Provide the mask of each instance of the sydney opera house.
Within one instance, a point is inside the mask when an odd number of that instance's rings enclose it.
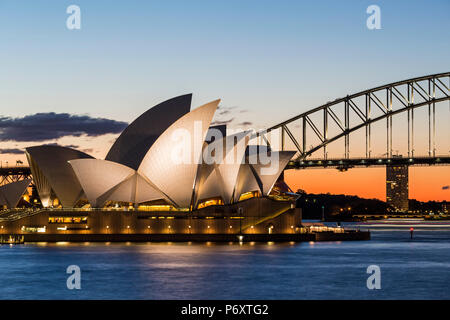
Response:
[[[188,94],[165,101],[148,110],[128,126],[116,140],[104,159],[97,159],[80,151],[55,145],[29,146],[25,151],[32,174],[32,180],[24,180],[0,187],[0,207],[4,208],[0,218],[2,233],[33,235],[38,236],[46,233],[48,239],[65,239],[60,235],[88,240],[100,235],[134,235],[143,239],[153,235],[224,235],[290,233],[301,232],[301,211],[295,207],[295,197],[283,181],[283,170],[294,155],[293,151],[272,151],[266,146],[250,145],[251,134],[245,131],[227,135],[225,126],[210,126],[220,100],[213,101],[191,110],[192,95]],[[14,209],[26,196],[31,183],[39,198],[33,202],[34,209]]]

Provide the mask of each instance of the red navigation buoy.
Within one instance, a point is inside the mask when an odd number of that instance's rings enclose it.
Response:
[[[413,238],[413,233],[414,229],[412,226],[410,229],[410,234],[412,240]]]

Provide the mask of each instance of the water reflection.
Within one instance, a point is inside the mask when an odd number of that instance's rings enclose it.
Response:
[[[391,299],[405,298],[440,299],[450,298],[447,286],[450,281],[450,232],[435,232],[427,230],[418,232],[414,240],[409,240],[409,234],[402,232],[374,232],[371,241],[358,242],[284,243],[233,242],[229,243],[108,243],[39,243],[0,247],[0,268],[5,271],[0,274],[0,299],[310,299],[364,299],[368,298]],[[369,291],[366,287],[366,267],[372,264],[380,265],[383,276],[383,290]],[[82,273],[82,290],[66,290],[66,267],[72,264],[80,266]]]

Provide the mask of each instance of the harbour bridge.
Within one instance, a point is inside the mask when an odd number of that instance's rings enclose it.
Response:
[[[0,167],[0,186],[6,184],[26,179],[31,179],[31,171],[29,167],[28,166],[18,165],[19,166],[11,167]]]
[[[450,72],[446,72],[404,80],[388,84],[346,96],[326,103],[269,128],[256,134],[257,140],[264,144],[272,145],[270,136],[274,136],[282,141],[276,141],[279,150],[297,150],[296,154],[286,169],[318,168],[333,167],[343,170],[353,167],[361,166],[366,167],[372,166],[401,165],[437,165],[450,164],[450,118],[448,113],[443,126],[447,131],[444,144],[437,153],[436,127],[436,112],[441,110],[450,112],[450,105],[444,102],[450,102]],[[402,114],[406,115],[406,119],[397,125],[406,131],[406,146],[404,154],[394,154],[393,118]],[[384,148],[384,153],[380,155],[374,155],[373,146],[374,137],[380,140],[380,133],[373,134],[373,126],[385,121]],[[416,151],[415,140],[419,131],[423,140],[423,127],[425,123],[427,142],[425,153],[419,155]],[[363,156],[350,157],[350,141],[354,141],[359,144],[363,143]],[[338,140],[343,142],[337,149],[342,156],[332,158],[328,156],[328,149],[330,145],[336,145]],[[428,109],[426,119],[414,117],[420,107]],[[363,135],[351,140],[351,135],[363,131]],[[417,130],[418,123],[423,126]]]
[[[450,73],[446,72],[399,81],[356,93],[328,102],[260,132],[255,135],[259,144],[266,144],[274,150],[297,150],[286,169],[327,168],[336,168],[341,171],[346,171],[350,168],[386,166],[386,201],[391,211],[409,212],[409,166],[422,165],[450,165]],[[358,157],[350,156],[350,146],[360,152]],[[373,144],[377,143],[379,149],[381,141],[382,153],[375,153]],[[328,151],[331,147],[340,156],[330,157]],[[436,113],[443,124],[437,127]],[[440,133],[441,139],[438,145],[437,133]],[[419,154],[418,150],[425,151],[424,154]],[[400,153],[398,149],[403,149]]]

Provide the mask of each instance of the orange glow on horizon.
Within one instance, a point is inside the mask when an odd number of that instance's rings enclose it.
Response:
[[[385,167],[375,168],[354,168],[342,173],[336,169],[312,169],[290,170],[285,171],[285,180],[292,190],[302,189],[309,193],[324,193],[337,194],[356,195],[363,198],[374,198],[386,201],[386,171]],[[450,201],[450,190],[442,188],[450,184],[450,166],[441,166],[427,167],[423,167],[410,167],[409,172],[409,198],[421,201]]]

